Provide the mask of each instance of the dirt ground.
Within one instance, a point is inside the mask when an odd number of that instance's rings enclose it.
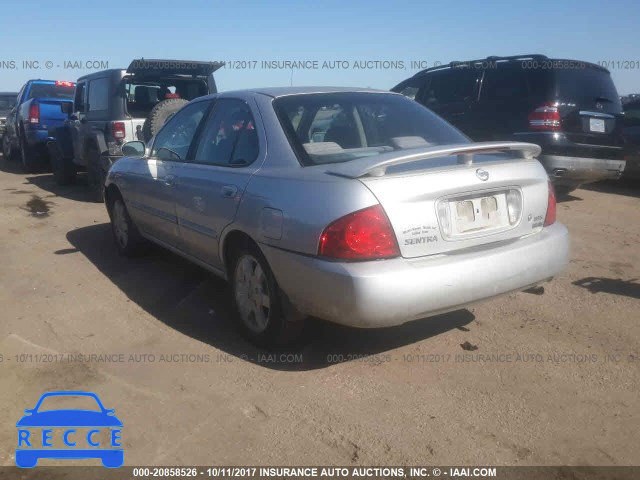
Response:
[[[113,408],[124,425],[122,433],[126,465],[612,465],[640,465],[640,246],[640,186],[607,183],[579,190],[559,204],[558,217],[572,233],[572,259],[567,271],[547,285],[545,295],[511,294],[468,309],[385,330],[361,331],[312,321],[305,342],[296,351],[269,353],[254,348],[238,335],[230,318],[229,291],[225,284],[183,260],[159,249],[138,260],[119,258],[113,246],[104,205],[91,203],[85,186],[56,187],[51,174],[24,175],[17,165],[0,159],[0,417],[0,465],[13,465],[17,434],[15,423],[47,390],[83,390],[97,393],[107,408]],[[41,465],[60,464],[42,459]]]

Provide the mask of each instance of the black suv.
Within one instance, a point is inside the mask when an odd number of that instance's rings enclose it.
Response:
[[[414,99],[434,111],[476,141],[503,140],[525,141],[540,145],[543,149],[539,159],[560,190],[570,191],[585,183],[607,178],[619,178],[625,166],[623,148],[621,102],[608,70],[597,65],[582,61],[550,59],[542,54],[505,57],[489,57],[479,60],[455,62],[421,71],[391,89]]]

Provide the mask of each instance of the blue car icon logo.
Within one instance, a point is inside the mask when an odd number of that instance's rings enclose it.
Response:
[[[123,450],[121,446],[121,428],[123,424],[114,414],[114,410],[106,409],[95,393],[78,391],[60,391],[43,394],[34,408],[25,410],[26,415],[17,422],[18,432],[18,447],[15,453],[15,462],[18,467],[25,468],[35,467],[39,459],[92,459],[99,458],[104,466],[110,468],[122,467],[124,461]],[[68,409],[47,410],[41,411],[41,405],[47,397],[66,397],[88,397],[94,399],[100,409],[94,410]],[[54,448],[54,428],[56,432],[56,441],[63,444],[65,448]],[[108,430],[108,442],[103,441],[104,434],[101,430]],[[86,430],[86,434],[82,433],[77,429]]]

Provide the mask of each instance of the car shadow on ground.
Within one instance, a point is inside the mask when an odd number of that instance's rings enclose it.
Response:
[[[356,359],[364,361],[385,361],[381,354],[397,347],[413,343],[468,324],[476,318],[468,310],[461,310],[391,328],[366,330],[344,327],[313,319],[307,323],[302,340],[294,347],[273,351],[262,350],[246,341],[234,326],[230,289],[226,283],[178,256],[162,249],[151,246],[147,255],[133,259],[124,258],[116,253],[108,222],[80,228],[68,232],[67,238],[74,248],[59,250],[55,254],[83,254],[130,299],[160,321],[184,334],[219,349],[223,352],[271,369],[296,371],[323,368],[333,364]]]
[[[636,198],[640,197],[640,180],[623,178],[619,180],[609,180],[588,184],[581,187],[582,189],[605,193],[636,197]]]
[[[16,174],[22,174],[23,172],[22,166],[19,160],[12,161],[7,159],[0,152],[0,171],[7,173]]]
[[[77,201],[86,202],[93,202],[93,198],[88,187],[86,175],[80,172],[76,177],[76,181],[70,185],[61,186],[57,184],[52,174],[42,174],[25,177],[27,182],[36,186],[41,189],[57,196]]]
[[[599,277],[587,277],[573,282],[574,285],[587,289],[592,293],[598,293],[602,292],[607,293],[625,296],[632,298],[640,299],[640,283],[637,283],[637,279],[632,279],[628,280]]]

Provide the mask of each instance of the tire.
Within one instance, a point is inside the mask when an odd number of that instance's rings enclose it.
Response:
[[[189,102],[187,100],[175,98],[164,100],[155,105],[149,114],[143,125],[143,137],[145,142],[148,142],[160,129],[164,124],[170,115],[176,112]]]
[[[48,145],[48,149],[51,161],[52,170],[56,183],[61,186],[69,185],[75,182],[77,170],[75,165],[71,159],[64,156],[56,144],[51,141]]]
[[[23,137],[20,141],[20,153],[22,164],[23,169],[25,173],[37,173],[42,167],[41,162],[42,164],[41,158],[37,154],[36,150],[28,145]]]
[[[236,317],[242,333],[252,342],[262,347],[271,348],[286,345],[292,343],[300,336],[304,323],[303,318],[292,318],[296,316],[284,312],[289,309],[283,308],[283,295],[278,286],[271,270],[266,260],[257,247],[250,246],[237,249],[234,259],[231,274],[231,283]]]
[[[6,133],[3,137],[2,142],[2,152],[5,159],[9,161],[12,161],[16,160],[16,154],[15,149],[13,149],[10,142],[9,137]]]
[[[143,252],[146,241],[142,236],[131,218],[125,205],[121,195],[115,192],[108,206],[108,211],[110,219],[114,241],[119,254],[129,257],[138,256]]]
[[[100,203],[104,203],[104,185],[106,177],[106,173],[101,165],[99,150],[94,145],[90,145],[87,149],[86,154],[87,160],[87,178],[91,196],[94,202]]]

